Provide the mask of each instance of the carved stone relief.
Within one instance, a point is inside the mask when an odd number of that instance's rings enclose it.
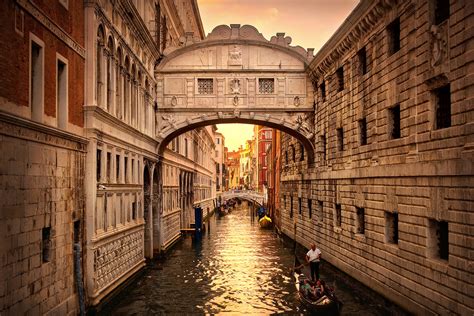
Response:
[[[242,65],[242,54],[241,47],[237,45],[235,45],[229,49],[228,64],[229,65],[234,66],[238,66]]]
[[[434,67],[442,63],[442,61],[446,59],[447,51],[447,29],[445,25],[443,26],[432,25],[430,29],[431,39],[431,56],[430,63],[432,67]]]
[[[230,82],[230,89],[232,94],[240,94],[241,92],[240,88],[241,88],[240,80],[238,79],[232,79]]]
[[[139,231],[131,234],[127,235],[120,239],[109,242],[100,246],[94,250],[94,285],[96,290],[100,290],[109,284],[117,280],[122,275],[131,269],[144,258],[143,241],[143,231]]]

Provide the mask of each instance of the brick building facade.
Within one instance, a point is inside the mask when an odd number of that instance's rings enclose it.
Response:
[[[0,71],[2,78],[0,88],[0,222],[1,256],[0,271],[0,315],[40,314],[53,313],[64,315],[78,313],[78,285],[82,285],[82,280],[75,280],[74,271],[83,269],[81,259],[74,265],[74,249],[81,258],[81,233],[83,225],[85,153],[87,142],[83,135],[84,67],[84,14],[82,1],[3,1],[0,11]]]
[[[474,60],[472,22],[474,4],[468,1],[362,1],[335,34],[318,53],[309,66],[315,87],[315,127],[316,163],[309,164],[298,143],[286,135],[282,136],[282,183],[280,199],[282,206],[282,231],[306,246],[314,240],[319,245],[326,260],[414,313],[473,314],[472,285],[472,211],[474,207],[473,155],[472,64]]]

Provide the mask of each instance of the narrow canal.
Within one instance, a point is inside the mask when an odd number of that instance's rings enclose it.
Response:
[[[252,216],[248,207],[244,203],[222,219],[214,215],[210,220],[210,231],[205,234],[201,242],[196,244],[191,237],[186,237],[167,254],[166,259],[154,263],[148,267],[143,276],[125,290],[103,310],[99,314],[126,315],[181,314],[213,314],[229,312],[243,314],[300,314],[305,312],[300,307],[295,286],[291,276],[291,269],[294,263],[294,248],[292,244],[281,239],[271,230],[260,229],[257,220]],[[373,292],[369,293],[364,287],[327,264],[322,264],[321,277],[335,287],[339,298],[344,302],[342,315],[405,315],[403,311],[387,302]]]

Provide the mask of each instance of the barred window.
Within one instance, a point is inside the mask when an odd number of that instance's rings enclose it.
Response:
[[[198,79],[198,94],[206,95],[213,94],[213,80],[212,78],[210,79]]]
[[[259,81],[259,93],[264,94],[273,94],[274,92],[274,79],[272,78],[260,78]]]

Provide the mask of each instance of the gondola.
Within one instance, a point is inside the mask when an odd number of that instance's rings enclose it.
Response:
[[[266,215],[259,219],[259,224],[261,228],[270,228],[272,226],[272,222],[271,218]]]
[[[295,268],[294,275],[295,283],[301,305],[305,308],[307,312],[312,313],[319,314],[323,314],[338,315],[341,311],[342,307],[342,303],[336,297],[334,291],[327,286],[326,291],[321,297],[317,298],[311,298],[307,296],[300,290],[300,286],[304,283],[305,280],[309,280],[300,269]],[[300,266],[299,262],[295,257],[295,267]]]

